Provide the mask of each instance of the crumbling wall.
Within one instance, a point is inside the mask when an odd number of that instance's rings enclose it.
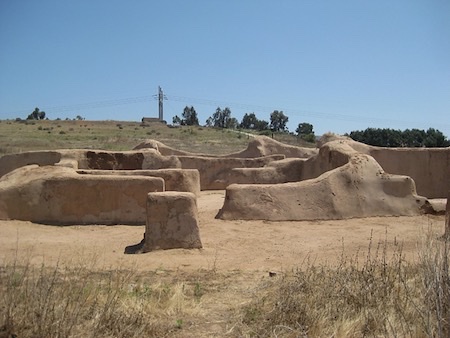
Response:
[[[0,177],[20,167],[34,164],[42,166],[45,165],[53,165],[57,163],[61,160],[61,153],[57,151],[32,151],[28,152],[14,154],[10,154],[4,155],[0,157]]]
[[[427,201],[424,197],[417,195],[414,182],[410,177],[387,174],[372,156],[357,152],[344,142],[334,141],[323,146],[317,156],[304,162],[302,176],[306,179],[296,183],[248,185],[234,184],[226,188],[226,196],[224,204],[217,217],[227,219],[300,220],[331,219],[338,219],[358,217],[383,216],[416,215],[422,213]]]
[[[107,175],[138,176],[162,177],[165,182],[165,190],[168,191],[190,192],[196,195],[200,195],[200,176],[198,170],[192,169],[178,169],[173,168],[169,169],[147,170],[79,170],[78,173],[88,175]]]
[[[183,192],[164,192],[162,193],[152,193],[148,194],[147,203],[147,218],[146,229],[143,246],[143,252],[161,249],[169,249],[182,248],[187,249],[202,248],[198,224],[198,214],[195,194]]]
[[[191,156],[198,157],[231,158],[251,158],[264,157],[272,155],[283,155],[287,158],[308,158],[314,155],[318,152],[318,148],[307,148],[284,144],[266,136],[252,136],[250,139],[246,149],[234,153],[223,155],[219,155],[196,153],[178,150],[168,146],[156,140],[148,139],[136,146],[133,150],[152,149],[158,150],[163,155]]]
[[[16,219],[48,224],[146,224],[146,199],[149,192],[164,191],[164,179],[156,177],[130,176],[79,175],[73,169],[55,166],[46,166],[40,167],[33,165],[19,168],[7,174],[0,179],[0,219]]]
[[[227,182],[230,184],[276,184],[300,181],[302,178],[303,167],[306,159],[287,158],[282,160],[272,162],[261,168],[233,168],[228,174]]]
[[[273,155],[271,156],[251,159],[245,158],[218,158],[208,157],[186,156],[178,156],[183,169],[197,169],[200,173],[200,182],[201,190],[212,190],[225,189],[230,183],[228,180],[230,171],[235,168],[252,168],[261,167],[273,161],[283,159],[285,155]]]
[[[445,232],[444,237],[448,239],[450,239],[450,191],[449,189],[447,196],[446,212],[445,223]]]
[[[415,181],[418,194],[431,198],[446,198],[448,190],[450,189],[450,148],[392,148],[370,147],[370,155],[374,157],[383,168],[388,173],[410,176]]]
[[[97,151],[87,151],[86,155],[87,161],[87,169],[110,170],[130,170],[151,169],[174,168],[180,168],[180,163],[175,156],[162,156],[157,150],[135,151],[118,152],[104,151]]]
[[[177,157],[173,156],[164,156],[154,149],[147,149],[143,151],[124,151],[120,152],[96,150],[76,149],[64,149],[52,151],[36,151],[0,156],[0,177],[20,167],[32,164],[36,164],[41,166],[48,165],[56,165],[68,167],[75,169],[114,170],[131,170],[152,169],[181,168],[181,164]]]
[[[307,159],[291,158],[271,162],[260,168],[238,168],[230,171],[228,181],[229,183],[246,184],[276,184],[292,182],[297,182],[318,177],[324,173],[344,165],[348,162],[352,154],[358,154],[355,150],[346,143],[332,142],[323,146],[316,155]]]

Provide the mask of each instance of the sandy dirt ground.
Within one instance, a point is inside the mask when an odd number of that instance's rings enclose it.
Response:
[[[418,247],[423,239],[430,234],[436,238],[444,233],[445,217],[427,215],[415,217],[376,217],[361,219],[326,221],[306,221],[278,222],[256,221],[223,221],[214,218],[224,201],[224,191],[204,191],[198,199],[199,223],[203,249],[187,250],[182,249],[159,251],[136,255],[124,255],[124,247],[138,243],[143,237],[145,226],[104,226],[100,225],[80,226],[52,226],[19,221],[0,221],[0,258],[3,262],[12,259],[15,255],[32,257],[32,263],[50,265],[65,263],[76,261],[96,262],[97,267],[108,269],[123,268],[137,268],[140,272],[161,269],[183,271],[213,270],[226,271],[284,271],[299,267],[307,261],[336,263],[342,255],[352,256],[358,253],[363,258],[371,242],[374,249],[379,242],[387,243],[389,250],[397,250],[401,248],[404,255],[409,259],[417,258]]]

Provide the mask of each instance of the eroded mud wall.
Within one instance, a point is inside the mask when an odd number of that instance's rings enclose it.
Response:
[[[14,154],[8,154],[0,157],[0,177],[20,167],[28,165],[36,164],[41,166],[46,165],[53,165],[57,163],[61,160],[61,154],[56,151],[34,151],[30,152]]]
[[[73,169],[55,166],[43,166],[32,165],[19,168],[0,179],[0,219],[15,219],[50,224],[145,224],[146,218],[146,199],[148,193],[164,191],[164,181],[161,177],[97,175],[79,175]]]
[[[374,157],[387,173],[410,176],[415,181],[416,185],[417,193],[428,198],[446,198],[447,194],[450,189],[450,148],[379,148],[372,147],[369,154]]]
[[[231,170],[235,168],[255,168],[262,167],[273,161],[284,159],[284,155],[273,155],[269,156],[251,159],[245,158],[217,158],[188,156],[178,156],[178,158],[181,163],[183,169],[197,169],[200,174],[200,182],[201,190],[208,190],[225,189],[230,183],[228,178]]]

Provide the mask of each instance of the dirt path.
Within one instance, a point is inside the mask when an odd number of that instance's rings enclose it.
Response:
[[[31,256],[33,263],[53,264],[73,261],[94,262],[102,268],[134,267],[142,271],[158,269],[192,271],[200,270],[245,271],[280,271],[299,266],[307,259],[319,262],[334,262],[341,257],[343,246],[346,255],[352,255],[359,251],[361,255],[366,251],[372,238],[372,246],[376,246],[379,241],[386,241],[390,249],[402,247],[403,253],[412,260],[416,256],[418,243],[430,230],[438,236],[444,233],[444,216],[394,217],[375,217],[371,218],[330,221],[278,222],[256,221],[224,221],[213,218],[223,203],[224,191],[207,191],[202,193],[198,200],[200,231],[204,248],[200,250],[178,250],[157,251],[140,255],[127,255],[123,253],[126,246],[138,243],[141,239],[145,230],[144,226],[51,226],[19,221],[0,221],[0,257],[2,261],[12,258],[15,254]]]

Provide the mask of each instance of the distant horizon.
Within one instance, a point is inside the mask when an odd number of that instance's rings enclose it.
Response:
[[[387,128],[399,130],[435,128],[450,137],[450,1],[442,0],[409,0],[366,2],[351,0],[341,2],[284,0],[280,2],[261,0],[200,1],[192,3],[184,1],[154,2],[139,0],[128,3],[116,0],[76,1],[43,0],[39,1],[0,1],[0,119],[26,117],[36,106],[47,113],[50,119],[81,116],[91,120],[139,120],[144,116],[158,116],[158,102],[154,99],[160,85],[168,100],[164,101],[165,119],[170,123],[174,115],[181,115],[185,106],[194,106],[202,125],[218,106],[231,108],[232,116],[241,121],[244,113],[255,113],[258,118],[269,121],[271,111],[281,110],[289,117],[288,128],[294,132],[299,123],[311,123],[317,135],[332,131],[339,134],[370,128]]]
[[[10,121],[14,122],[18,121],[19,118],[21,122],[31,121],[29,122],[50,121],[67,121],[74,122],[72,121],[85,122],[109,122],[142,123],[144,118],[154,119],[156,120],[149,123],[159,123],[176,127],[189,127],[196,126],[204,128],[217,128],[212,126],[209,127],[199,121],[199,125],[176,125],[171,122],[165,120],[161,121],[156,121],[159,117],[148,116],[144,116],[138,120],[128,120],[106,119],[97,120],[93,119],[87,119],[80,115],[81,119],[65,117],[63,118],[54,118],[52,119],[47,117],[41,120],[23,118],[19,117],[14,118],[10,119],[0,119],[0,121]],[[370,128],[377,129],[391,129],[395,130],[404,131],[408,129],[416,129],[426,131],[431,128],[436,130],[442,132],[447,140],[450,140],[450,139],[443,131],[438,128],[431,127],[425,128],[405,128],[407,129],[382,128],[368,127],[368,128],[356,130],[352,130],[348,132],[342,133],[338,133],[331,130],[326,132],[320,133],[314,132],[316,139],[318,139],[325,134],[330,133],[343,136],[352,132],[357,131],[363,131]],[[266,131],[271,131],[271,129],[260,130],[252,129],[236,128],[234,130],[254,130],[258,137],[258,133]],[[294,130],[288,130],[284,132],[275,132],[278,133],[284,133],[296,135],[298,134]]]
[[[22,110],[14,112],[8,115],[21,114],[29,115],[36,107],[50,115],[64,115],[65,112],[74,111],[78,112],[75,116],[53,117],[49,117],[50,121],[59,118],[63,120],[67,118],[72,120],[78,115],[86,117],[94,116],[88,119],[90,121],[139,121],[144,117],[153,117],[158,118],[158,103],[154,95],[148,96],[132,97],[79,103],[71,105],[63,105],[55,107],[49,107],[50,111],[37,106],[30,110]],[[351,121],[355,119],[371,121],[378,121],[382,126],[381,127],[369,126],[365,128],[348,130],[342,133],[336,132],[332,130],[323,131],[322,134],[329,132],[334,132],[341,135],[357,130],[364,130],[370,128],[404,130],[409,129],[418,129],[425,130],[432,128],[439,130],[448,138],[450,134],[450,125],[445,124],[442,129],[435,125],[429,125],[422,127],[405,128],[389,126],[385,126],[390,124],[399,125],[406,121],[401,120],[373,117],[367,118],[349,115],[317,112],[300,112],[294,109],[286,109],[270,107],[263,107],[256,105],[241,103],[233,103],[227,104],[218,100],[190,98],[193,101],[200,102],[197,106],[209,106],[211,114],[204,118],[204,122],[199,118],[200,125],[204,125],[208,117],[212,115],[217,107],[223,108],[230,107],[233,117],[237,118],[240,123],[245,113],[255,113],[258,118],[270,122],[270,113],[274,110],[282,111],[289,117],[289,111],[295,115],[303,113],[306,115],[314,115],[320,119],[331,119],[335,117],[337,121]],[[118,119],[110,118],[95,118],[95,113],[91,112],[100,109],[105,110],[106,107],[126,106],[138,102],[144,101],[153,104],[155,112],[144,115],[139,119],[137,114],[133,114],[133,120],[119,119],[125,117],[122,116]],[[172,124],[172,118],[176,115],[181,116],[184,106],[192,106],[197,110],[196,105],[192,104],[178,105],[181,111],[172,113],[173,109],[169,112],[165,111],[164,116],[170,114],[170,118],[164,120],[169,124]],[[246,111],[241,116],[234,116],[232,106],[238,106],[238,112]],[[293,132],[298,127],[289,120],[288,125],[289,132]],[[262,109],[268,117],[260,117],[256,111]],[[415,121],[411,121],[417,126],[422,123]],[[179,103],[181,101],[178,96],[174,102]],[[305,121],[299,123],[305,122],[310,123],[305,116]],[[18,118],[26,119],[26,117],[16,116]],[[166,105],[169,100],[163,100]],[[219,103],[218,106],[210,102]],[[89,113],[88,114],[84,116],[83,112]],[[247,110],[241,107],[249,107]],[[13,117],[8,119],[13,120],[16,118]],[[189,100],[189,98],[182,98],[185,100]],[[83,109],[77,107],[88,107]],[[251,107],[255,107],[252,111]],[[316,126],[313,125],[316,131]],[[446,134],[445,130],[448,130]]]

